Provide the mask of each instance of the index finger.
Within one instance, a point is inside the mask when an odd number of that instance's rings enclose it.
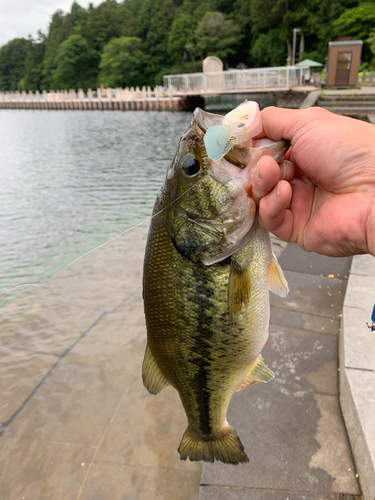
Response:
[[[261,119],[265,136],[276,141],[283,139],[291,141],[292,139],[291,128],[296,122],[298,110],[279,108],[272,106],[263,109],[261,112]]]
[[[254,139],[258,139],[266,137],[276,141],[283,139],[291,141],[293,137],[294,133],[304,120],[300,115],[300,110],[280,108],[272,106],[265,108],[261,111],[262,132]]]
[[[322,108],[317,107],[302,109],[289,109],[273,107],[266,107],[261,112],[261,119],[265,136],[276,141],[282,139],[290,140],[292,147],[296,142],[306,131],[329,121],[338,121],[338,116]]]

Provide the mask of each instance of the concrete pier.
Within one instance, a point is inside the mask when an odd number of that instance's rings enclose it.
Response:
[[[72,110],[138,110],[177,111],[191,108],[195,104],[190,104],[189,97],[174,96],[162,87],[157,86],[152,91],[150,87],[137,88],[123,88],[110,89],[98,88],[95,92],[90,89],[85,93],[82,89],[76,90],[55,90],[39,92],[0,92],[0,109],[37,109]]]

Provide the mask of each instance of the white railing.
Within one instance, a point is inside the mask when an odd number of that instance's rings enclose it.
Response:
[[[262,89],[284,88],[288,88],[302,84],[303,68],[294,66],[286,66],[284,67],[261,68],[240,70],[231,70],[219,72],[205,73],[196,73],[172,75],[166,75],[163,77],[164,81],[164,86],[171,91],[173,95],[194,94],[214,92],[227,92]]]

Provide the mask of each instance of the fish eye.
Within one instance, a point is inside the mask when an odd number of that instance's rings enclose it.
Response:
[[[183,173],[186,177],[193,177],[197,175],[200,171],[201,167],[200,162],[195,158],[191,156],[183,160],[181,168]]]

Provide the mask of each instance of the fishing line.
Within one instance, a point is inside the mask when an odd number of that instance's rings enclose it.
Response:
[[[150,221],[157,216],[167,209],[192,189],[196,187],[201,181],[203,177],[194,184],[180,195],[173,201],[161,210],[155,214],[141,222],[132,227],[125,230],[102,244],[87,252],[76,259],[60,270],[43,284],[28,283],[15,286],[0,296],[0,300],[8,295],[15,290],[24,287],[42,287],[46,286],[61,273],[70,267],[74,264],[88,255],[110,243],[126,233],[140,226],[145,223]]]

